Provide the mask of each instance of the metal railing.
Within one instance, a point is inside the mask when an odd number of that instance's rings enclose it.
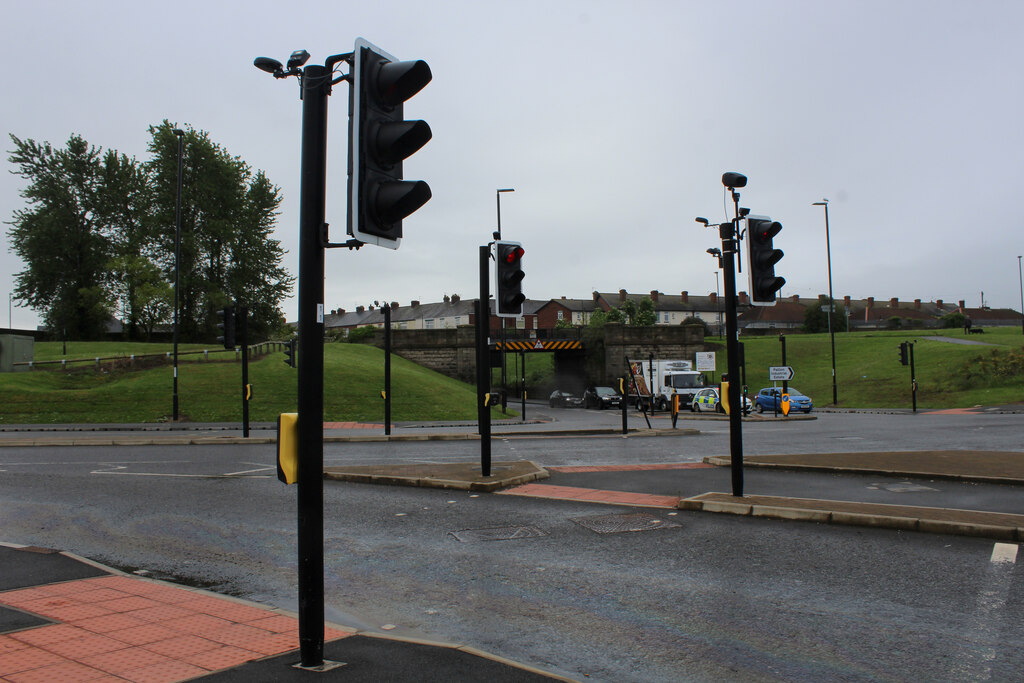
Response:
[[[113,366],[127,362],[129,368],[137,362],[152,364],[171,364],[173,351],[161,353],[151,354],[125,354],[113,356],[35,361],[13,362],[14,366],[26,366],[31,369],[52,369],[58,366],[62,370],[72,366],[80,367],[89,364],[99,367],[106,365]],[[236,362],[241,360],[242,347],[230,350],[220,348],[178,352],[179,360],[184,356],[201,356],[197,362],[209,361],[212,353],[214,360],[232,360]],[[268,341],[248,346],[250,358],[259,358],[273,351],[283,351],[284,342],[276,341]],[[225,359],[226,354],[233,354],[233,358]]]

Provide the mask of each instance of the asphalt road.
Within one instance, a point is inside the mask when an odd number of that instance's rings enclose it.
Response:
[[[607,515],[639,512],[626,508],[505,496],[329,482],[325,488],[327,618],[365,628],[461,642],[585,681],[1017,681],[1024,666],[1024,572],[999,545],[987,540],[669,511],[642,511],[652,517],[607,519]],[[124,568],[139,568],[269,604],[295,609],[295,490],[278,483],[272,471],[274,447],[262,446],[0,448],[0,512],[4,540],[66,549]],[[807,452],[925,448],[1020,450],[1023,426],[1018,416],[825,415],[819,421],[745,424],[747,453]],[[546,465],[692,461],[728,451],[727,424],[701,420],[701,436],[648,438],[496,439],[494,459],[528,457]],[[478,443],[456,442],[329,444],[325,460],[351,462],[478,457]],[[649,530],[597,533],[631,523]]]

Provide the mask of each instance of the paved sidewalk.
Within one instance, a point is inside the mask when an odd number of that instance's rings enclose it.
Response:
[[[298,661],[298,622],[294,614],[196,589],[122,573],[55,550],[0,544],[0,681],[7,683],[51,683],[55,681],[167,683],[197,679],[228,682],[277,681],[369,682],[374,681],[486,681],[498,683],[569,680],[516,664],[467,647],[393,638],[330,625],[325,626],[325,659],[346,664],[325,672],[309,672],[293,667]]]

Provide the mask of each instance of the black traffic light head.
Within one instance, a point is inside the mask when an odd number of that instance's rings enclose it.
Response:
[[[284,343],[284,352],[286,356],[285,364],[293,368],[297,366],[296,361],[297,339],[293,339]]]
[[[233,306],[226,306],[216,314],[222,319],[217,324],[217,328],[221,331],[221,335],[217,337],[217,341],[222,342],[225,349],[234,349],[236,345],[236,336],[235,311]]]
[[[518,317],[522,315],[525,298],[522,289],[522,281],[525,275],[521,262],[524,251],[520,243],[509,241],[497,241],[496,246],[496,315],[503,317]]]
[[[908,350],[909,346],[908,342],[902,342],[899,347],[899,359],[901,364],[905,366],[909,364],[908,354]]]
[[[423,60],[402,62],[359,37],[356,41],[351,73],[350,104],[349,211],[348,234],[361,242],[397,249],[402,236],[402,220],[417,210],[431,198],[430,188],[425,181],[405,181],[403,175],[403,161],[417,151],[430,140],[432,135],[429,125],[421,120],[405,122],[403,103],[422,89],[432,78],[429,66]]]
[[[784,286],[785,279],[775,275],[775,265],[784,255],[782,251],[773,247],[773,238],[782,230],[782,225],[766,216],[748,216],[747,234],[749,265],[748,269],[750,280],[750,303],[757,306],[770,306],[775,304],[778,291]]]

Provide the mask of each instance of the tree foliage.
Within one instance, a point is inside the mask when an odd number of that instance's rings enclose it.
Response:
[[[806,307],[804,317],[803,331],[810,333],[829,332],[829,324],[827,308],[827,304],[818,304]],[[834,311],[832,315],[832,327],[833,331],[840,331],[845,329],[846,325],[846,314],[845,307],[840,303],[836,303]]]
[[[78,136],[72,135],[64,148],[55,148],[48,144],[10,136],[15,147],[8,160],[17,167],[14,172],[29,183],[22,193],[27,205],[14,211],[8,236],[13,249],[26,265],[26,270],[15,274],[15,299],[41,312],[49,329],[61,331],[69,339],[97,338],[103,334],[112,305],[107,288],[106,265],[111,252],[107,230],[96,210],[98,196],[101,192],[100,152]]]
[[[128,338],[148,338],[158,326],[170,324],[174,317],[176,206],[178,179],[178,138],[171,123],[149,127],[151,158],[143,163],[109,149],[106,153],[73,134],[63,148],[10,136],[14,146],[8,159],[27,184],[22,194],[27,206],[14,211],[9,234],[13,248],[27,267],[15,275],[17,300],[40,312],[48,328],[73,339],[101,339],[114,314],[122,318]],[[215,337],[215,311],[233,300],[249,307],[249,330],[253,338],[274,332],[284,323],[279,307],[295,280],[280,266],[284,251],[271,237],[281,200],[280,191],[267,177],[213,142],[206,132],[184,129],[181,239],[179,268],[180,332],[183,340],[202,341]]]

